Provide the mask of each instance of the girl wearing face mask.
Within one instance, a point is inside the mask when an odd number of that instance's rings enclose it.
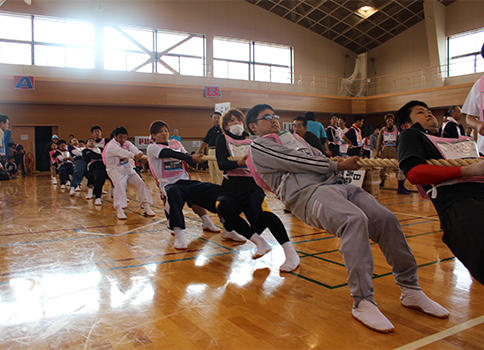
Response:
[[[220,121],[223,134],[218,137],[216,147],[216,155],[218,166],[224,174],[222,185],[223,194],[217,198],[217,210],[225,229],[229,232],[233,230],[250,240],[256,245],[257,249],[253,257],[255,259],[261,257],[270,251],[271,247],[260,235],[267,227],[283,248],[286,256],[286,260],[279,270],[287,272],[295,270],[299,264],[299,258],[290,241],[284,226],[280,219],[273,212],[263,210],[263,204],[265,196],[264,192],[255,182],[246,165],[246,161],[251,142],[244,128],[244,115],[239,109],[230,109],[222,117]],[[240,215],[243,212],[248,222],[248,224]],[[230,161],[230,156],[239,159]]]

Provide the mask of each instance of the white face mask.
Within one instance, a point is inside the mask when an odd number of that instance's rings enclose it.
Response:
[[[244,130],[244,128],[242,124],[234,124],[236,125],[231,125],[229,128],[230,133],[235,134],[233,135],[241,136],[243,134]]]

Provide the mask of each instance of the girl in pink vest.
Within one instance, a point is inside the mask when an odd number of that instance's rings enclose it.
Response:
[[[397,143],[399,132],[395,125],[395,118],[393,114],[386,114],[384,118],[385,120],[385,127],[381,128],[377,143],[376,153],[379,158],[397,159]],[[404,185],[405,181],[405,177],[404,173],[399,169],[397,173],[398,186],[397,193],[400,194],[410,194],[410,191],[407,190]],[[380,171],[380,176],[381,180],[380,187],[384,187],[387,176],[386,171],[388,170],[384,168]]]
[[[286,260],[280,267],[280,271],[289,272],[295,270],[299,265],[299,257],[289,239],[284,225],[276,215],[269,211],[262,210],[265,196],[264,192],[256,183],[247,167],[246,162],[251,141],[244,129],[244,114],[238,109],[229,109],[221,119],[221,128],[225,134],[218,136],[216,147],[216,154],[218,166],[224,173],[224,179],[222,183],[223,194],[217,199],[217,209],[226,231],[234,230],[254,243],[257,249],[253,257],[255,259],[263,256],[271,250],[271,246],[260,236],[267,227],[285,251]],[[240,216],[243,211],[247,221]],[[233,156],[238,160],[230,160]]]

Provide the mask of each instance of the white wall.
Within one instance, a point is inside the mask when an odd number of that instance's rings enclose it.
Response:
[[[424,20],[381,45],[369,51],[368,55],[369,61],[374,59],[374,67],[370,64],[368,72],[370,76],[390,75],[404,73],[420,69],[429,65],[429,61],[425,25]]]

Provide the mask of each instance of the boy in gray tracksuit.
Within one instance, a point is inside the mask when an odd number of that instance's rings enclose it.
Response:
[[[247,112],[246,121],[248,129],[258,136],[251,145],[250,155],[255,177],[265,183],[298,218],[310,225],[325,229],[341,238],[341,249],[348,275],[348,283],[354,302],[352,313],[354,317],[371,329],[385,333],[393,331],[393,325],[379,310],[375,303],[372,279],[373,267],[373,258],[368,238],[378,243],[386,259],[392,267],[394,276],[402,291],[401,301],[404,306],[416,309],[440,318],[446,318],[450,314],[447,310],[427,297],[418,286],[417,265],[396,217],[373,197],[358,187],[351,185],[345,185],[339,174],[341,170],[357,170],[357,157],[352,157],[345,160],[333,161],[326,157],[318,150],[310,146],[301,139],[286,133],[280,134],[280,125],[272,107],[268,105],[256,105]]]

